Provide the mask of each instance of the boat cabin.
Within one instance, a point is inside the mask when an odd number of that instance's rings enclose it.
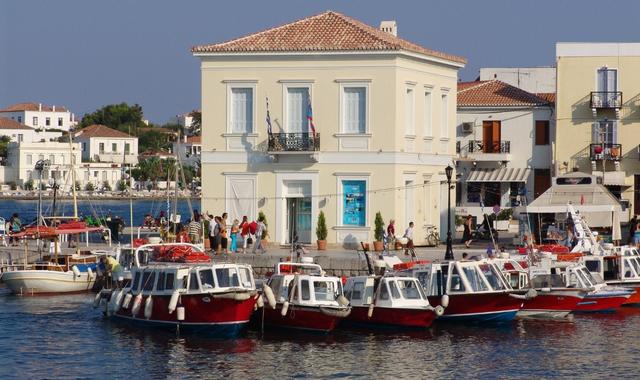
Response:
[[[133,267],[132,274],[131,292],[135,295],[142,293],[144,295],[171,295],[174,290],[178,290],[184,293],[217,293],[243,289],[254,290],[255,284],[250,265],[241,264],[214,264],[193,266],[181,265],[164,265],[158,264],[145,267]]]
[[[345,285],[345,297],[349,299],[352,306],[368,306],[374,303],[378,307],[384,307],[421,308],[429,306],[425,292],[417,279],[412,277],[404,277],[386,276],[382,277],[370,276],[350,277]]]
[[[618,283],[633,282],[635,283],[640,282],[640,258],[637,254],[637,251],[634,247],[635,255],[630,252],[626,255],[604,256],[582,256],[581,261],[591,273],[597,274],[605,281]]]
[[[411,270],[413,274],[424,288],[428,296],[441,296],[445,294],[466,293],[479,293],[500,292],[512,290],[511,286],[496,265],[485,259],[478,261],[449,261],[416,266]]]
[[[272,275],[267,283],[274,293],[275,298],[278,303],[282,303],[286,301],[292,302],[299,305],[320,306],[335,306],[338,304],[336,300],[340,295],[343,295],[343,290],[341,278],[332,276],[325,276],[323,271],[320,266],[316,264],[298,263],[290,263],[279,263],[276,268],[276,273]]]

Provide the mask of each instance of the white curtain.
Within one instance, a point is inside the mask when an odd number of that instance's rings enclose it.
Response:
[[[228,180],[227,207],[231,222],[235,219],[241,220],[246,215],[251,220],[255,220],[257,216],[255,210],[256,201],[255,188],[255,178],[232,178]]]
[[[288,88],[287,93],[287,132],[292,133],[306,133],[309,131],[307,117],[307,110],[309,95],[308,88]]]
[[[449,137],[448,124],[448,95],[444,94],[446,95],[442,95],[441,99],[442,103],[441,118],[441,137],[445,138]]]
[[[413,135],[415,133],[414,129],[414,119],[415,121],[414,114],[414,92],[412,88],[407,88],[405,95],[405,134],[409,135]]]
[[[344,117],[344,133],[366,133],[366,90],[362,87],[349,87],[344,89],[344,93],[343,95],[344,103],[343,107]]]
[[[617,70],[613,69],[603,68],[598,70],[598,91],[607,92],[617,92]]]
[[[253,129],[253,88],[234,88],[230,91],[232,92],[231,115],[231,123],[232,133],[252,133]]]
[[[425,92],[424,102],[425,102],[424,106],[425,112],[424,114],[425,132],[424,131],[425,136],[433,136],[432,125],[432,103],[431,92]]]

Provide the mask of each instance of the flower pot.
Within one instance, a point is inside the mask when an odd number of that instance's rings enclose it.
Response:
[[[381,241],[375,241],[373,242],[374,250],[377,251],[383,251],[384,249],[384,243]]]
[[[327,244],[326,240],[317,240],[317,249],[320,250],[326,250],[326,246]]]

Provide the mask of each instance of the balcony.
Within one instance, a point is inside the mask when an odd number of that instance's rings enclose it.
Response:
[[[591,92],[590,103],[590,107],[593,109],[620,109],[622,106],[622,92]]]
[[[593,161],[601,160],[620,161],[622,154],[622,148],[621,144],[603,143],[597,143],[593,144],[590,144],[590,160]]]
[[[102,151],[98,154],[94,154],[92,158],[93,162],[119,163],[130,164],[138,164],[138,156],[130,153],[125,152],[124,154],[121,152],[106,152]]]
[[[476,161],[511,161],[510,148],[510,141],[505,141],[485,142],[481,140],[471,140],[468,142],[466,158]],[[463,146],[460,150],[464,150]]]
[[[272,156],[287,155],[309,155],[316,160],[320,147],[320,134],[304,133],[273,133],[269,135],[268,140],[267,152]]]

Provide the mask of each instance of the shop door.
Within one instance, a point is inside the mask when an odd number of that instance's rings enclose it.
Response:
[[[312,205],[310,197],[299,197],[297,198],[287,198],[287,231],[286,242],[291,243],[293,236],[298,236],[298,242],[307,244],[311,243],[311,213]]]

